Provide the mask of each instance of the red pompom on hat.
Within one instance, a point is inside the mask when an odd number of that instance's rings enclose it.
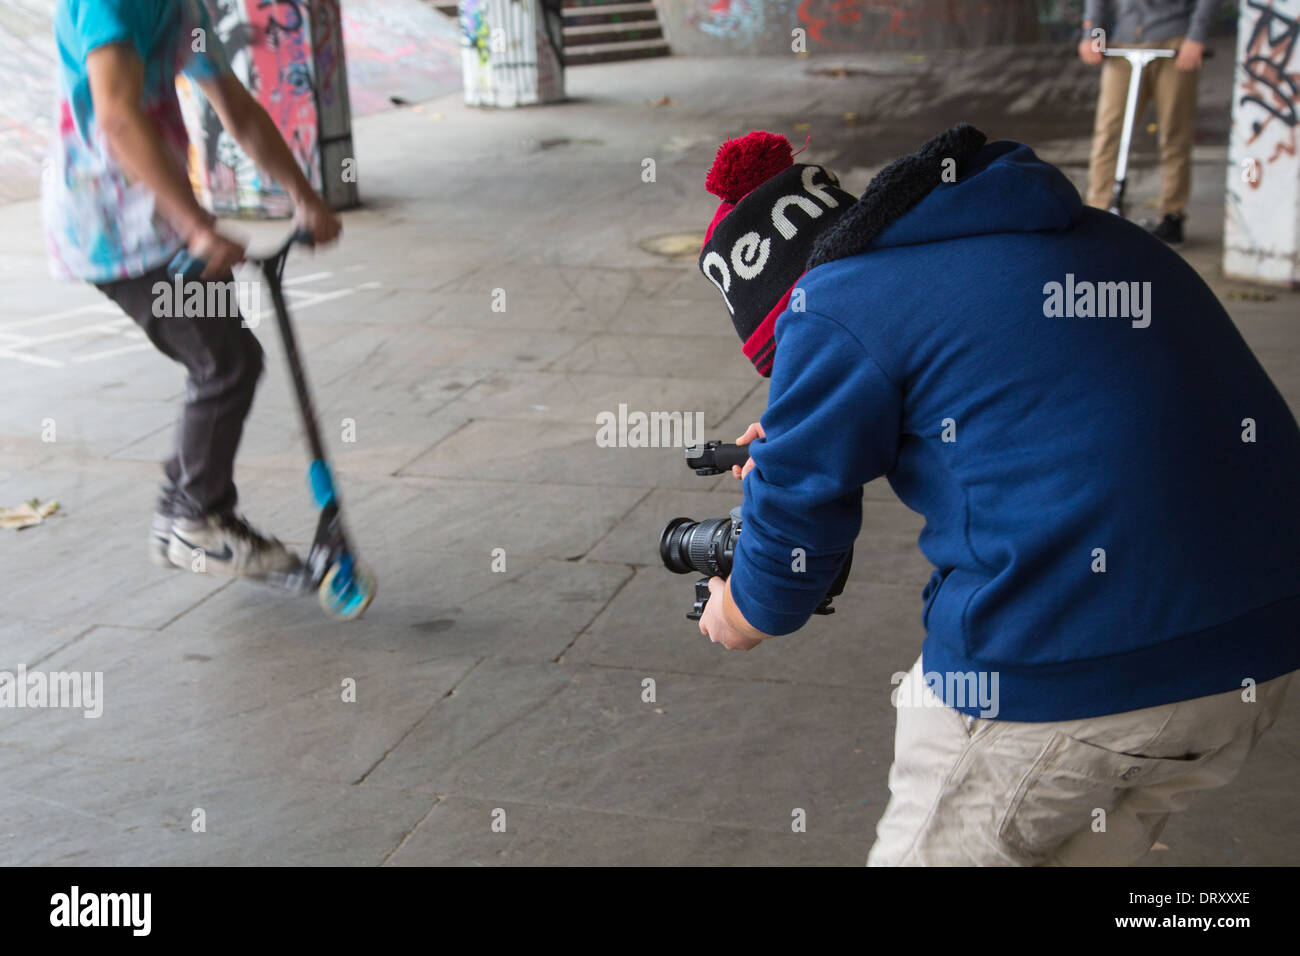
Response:
[[[745,136],[726,141],[719,149],[706,179],[706,190],[726,202],[734,204],[755,188],[793,165],[793,151],[790,143],[785,136],[764,131],[752,131]]]

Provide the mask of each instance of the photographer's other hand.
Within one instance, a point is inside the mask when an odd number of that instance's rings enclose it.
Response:
[[[757,646],[766,637],[748,624],[731,597],[728,584],[721,577],[713,576],[709,582],[710,596],[699,622],[699,630],[714,643],[721,644],[729,650],[747,651]]]
[[[736,439],[736,444],[742,446],[749,444],[756,438],[766,437],[762,426],[758,421],[750,424],[744,433]],[[732,475],[740,480],[752,470],[754,463],[752,457],[742,466],[732,465]]]

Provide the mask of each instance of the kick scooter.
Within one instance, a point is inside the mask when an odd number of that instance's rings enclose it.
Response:
[[[247,261],[257,265],[270,292],[311,458],[308,470],[308,483],[320,514],[315,534],[307,558],[291,571],[258,580],[278,588],[300,594],[317,591],[322,608],[331,616],[347,620],[357,619],[370,604],[376,592],[376,580],[369,568],[358,561],[343,524],[341,508],[327,460],[293,326],[285,303],[282,284],[285,261],[293,244],[312,245],[311,233],[294,232],[274,253],[264,257],[248,257]],[[203,261],[182,250],[170,263],[169,272],[188,280],[198,279],[205,267]]]
[[[1115,182],[1108,211],[1122,217],[1124,213],[1124,204],[1128,158],[1136,112],[1142,72],[1147,64],[1157,59],[1176,56],[1177,51],[1168,49],[1106,49],[1104,56],[1125,57],[1130,63],[1130,74],[1125,115],[1115,175]]]

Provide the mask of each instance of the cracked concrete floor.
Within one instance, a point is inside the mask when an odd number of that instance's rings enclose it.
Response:
[[[864,58],[843,78],[809,75],[806,61],[667,59],[571,70],[569,104],[511,112],[469,112],[453,96],[357,122],[363,208],[345,216],[345,240],[334,251],[291,261],[292,302],[353,533],[381,581],[377,603],[358,624],[329,624],[312,601],[147,566],[143,551],[159,456],[167,449],[182,381],[93,291],[46,281],[34,202],[0,207],[0,503],[57,498],[64,512],[34,530],[0,534],[5,583],[0,666],[104,672],[103,717],[62,710],[0,710],[0,863],[11,864],[861,864],[884,804],[892,741],[890,674],[907,669],[921,646],[920,593],[929,572],[914,543],[921,524],[881,483],[870,487],[854,576],[835,616],[745,656],[704,643],[685,617],[692,586],[658,567],[657,534],[668,517],[722,515],[739,497],[729,478],[696,479],[672,449],[602,449],[594,443],[595,414],[616,409],[703,411],[710,436],[732,438],[762,411],[766,391],[741,354],[716,292],[685,262],[644,252],[646,240],[702,231],[714,209],[702,182],[716,144],[756,126],[813,138],[809,156],[838,170],[853,191],[892,157],[959,118],[1030,143],[1081,181],[1095,78],[1051,51]],[[1149,864],[1294,863],[1300,856],[1293,795],[1300,780],[1297,709],[1290,705],[1235,789],[1206,797],[1169,827]],[[271,356],[238,465],[244,507],[254,521],[301,546],[313,530],[298,429],[273,329],[257,329]],[[1186,253],[1223,295],[1232,287],[1217,274],[1228,85],[1218,73],[1204,81],[1197,151],[1197,192]],[[1277,292],[1271,301],[1229,301],[1229,308],[1294,408],[1300,405],[1295,295]],[[1138,138],[1133,192],[1139,201],[1153,192],[1150,144]],[[790,832],[793,809],[807,811],[807,833]],[[656,182],[642,183],[643,159],[656,159]],[[642,701],[644,679],[655,679],[655,701]],[[42,441],[45,420],[56,423],[57,441]],[[252,230],[264,244],[283,226]]]

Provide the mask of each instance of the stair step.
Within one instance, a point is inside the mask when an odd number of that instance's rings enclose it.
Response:
[[[566,24],[563,28],[564,44],[563,54],[566,64],[585,64],[666,55],[671,52],[664,36],[655,4],[646,0],[639,2],[603,2],[599,0],[580,2],[565,0],[562,15]],[[449,0],[423,0],[442,14],[453,19],[459,19],[458,4]]]
[[[569,18],[638,13],[657,16],[655,5],[651,2],[641,2],[637,3],[599,3],[564,7],[562,13],[565,18]]]
[[[660,24],[654,20],[641,20],[610,23],[574,26],[564,26],[563,35],[567,41],[569,37],[581,37],[604,34],[616,34],[633,32],[662,34]]]
[[[569,63],[572,59],[617,54],[638,54],[653,55],[668,52],[668,43],[662,39],[640,40],[569,46],[564,49],[565,60]]]

